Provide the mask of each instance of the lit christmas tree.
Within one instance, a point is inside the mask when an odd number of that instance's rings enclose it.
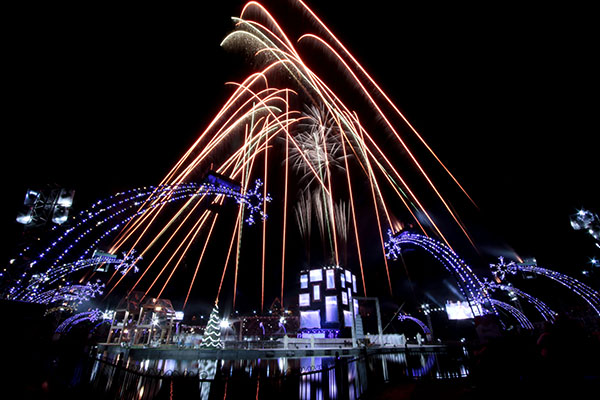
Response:
[[[217,349],[224,348],[220,338],[221,334],[221,330],[219,316],[218,305],[216,303],[210,315],[209,320],[205,329],[201,346],[203,348],[213,348]]]

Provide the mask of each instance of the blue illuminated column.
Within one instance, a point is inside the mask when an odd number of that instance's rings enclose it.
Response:
[[[327,266],[308,269],[300,272],[299,282],[300,329],[316,329],[334,331],[339,331],[346,327],[352,327],[351,302],[357,293],[356,286],[356,276],[350,271],[337,266]]]

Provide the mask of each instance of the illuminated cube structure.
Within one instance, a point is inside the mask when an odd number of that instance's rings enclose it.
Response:
[[[351,302],[353,302],[355,314],[358,310],[358,302],[354,297],[357,293],[357,285],[356,276],[349,271],[337,266],[329,266],[301,271],[299,281],[300,287],[299,294],[300,328],[298,332],[298,337],[333,338],[337,337],[344,328],[352,326]]]

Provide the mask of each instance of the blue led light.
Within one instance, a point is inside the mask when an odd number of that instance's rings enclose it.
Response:
[[[476,309],[479,313],[487,313],[491,312],[497,314],[494,306],[491,302],[480,280],[474,273],[469,265],[457,255],[454,251],[444,244],[425,236],[407,232],[403,232],[398,235],[394,235],[391,230],[387,230],[389,239],[385,242],[386,256],[389,259],[397,260],[401,253],[403,245],[412,245],[422,248],[430,254],[446,268],[456,279],[460,292],[467,300],[472,308]]]
[[[27,272],[8,290],[12,299],[30,299],[32,291],[42,283],[47,286],[76,271],[98,264],[98,259],[90,257],[90,253],[97,249],[101,243],[134,219],[142,217],[148,212],[166,204],[199,196],[214,195],[223,195],[234,199],[247,210],[246,224],[253,225],[257,214],[263,220],[268,217],[263,211],[265,202],[271,202],[271,196],[262,194],[263,181],[257,180],[253,189],[244,193],[224,184],[201,183],[184,183],[173,185],[154,186],[135,189],[122,193],[118,193],[107,199],[96,202],[87,210],[81,211],[73,226],[67,229],[36,257],[29,257],[34,260],[29,264],[30,269],[39,261],[50,258],[53,264],[42,274],[46,279],[42,282],[32,277],[26,285]],[[65,263],[67,256],[85,240],[93,235],[97,236],[90,245],[79,253],[77,261]],[[117,264],[117,269],[123,274],[140,270],[135,265],[141,258],[125,260]],[[67,243],[60,251],[59,249],[61,243]],[[97,232],[103,227],[108,227],[102,232]],[[27,256],[28,247],[22,253]]]
[[[398,316],[398,320],[401,321],[409,320],[414,322],[417,323],[422,330],[426,335],[431,335],[431,332],[429,328],[423,322],[416,318],[409,315],[406,315],[402,314]]]

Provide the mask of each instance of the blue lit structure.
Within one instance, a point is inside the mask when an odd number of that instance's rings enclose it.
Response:
[[[353,306],[356,315],[358,311],[358,302],[354,297],[357,293],[357,285],[356,276],[349,271],[338,266],[328,266],[301,271],[299,284],[300,288],[299,295],[300,325],[299,336],[305,337],[308,335],[323,338],[337,337],[340,331],[347,327],[351,327],[353,323],[353,317],[351,311]]]

